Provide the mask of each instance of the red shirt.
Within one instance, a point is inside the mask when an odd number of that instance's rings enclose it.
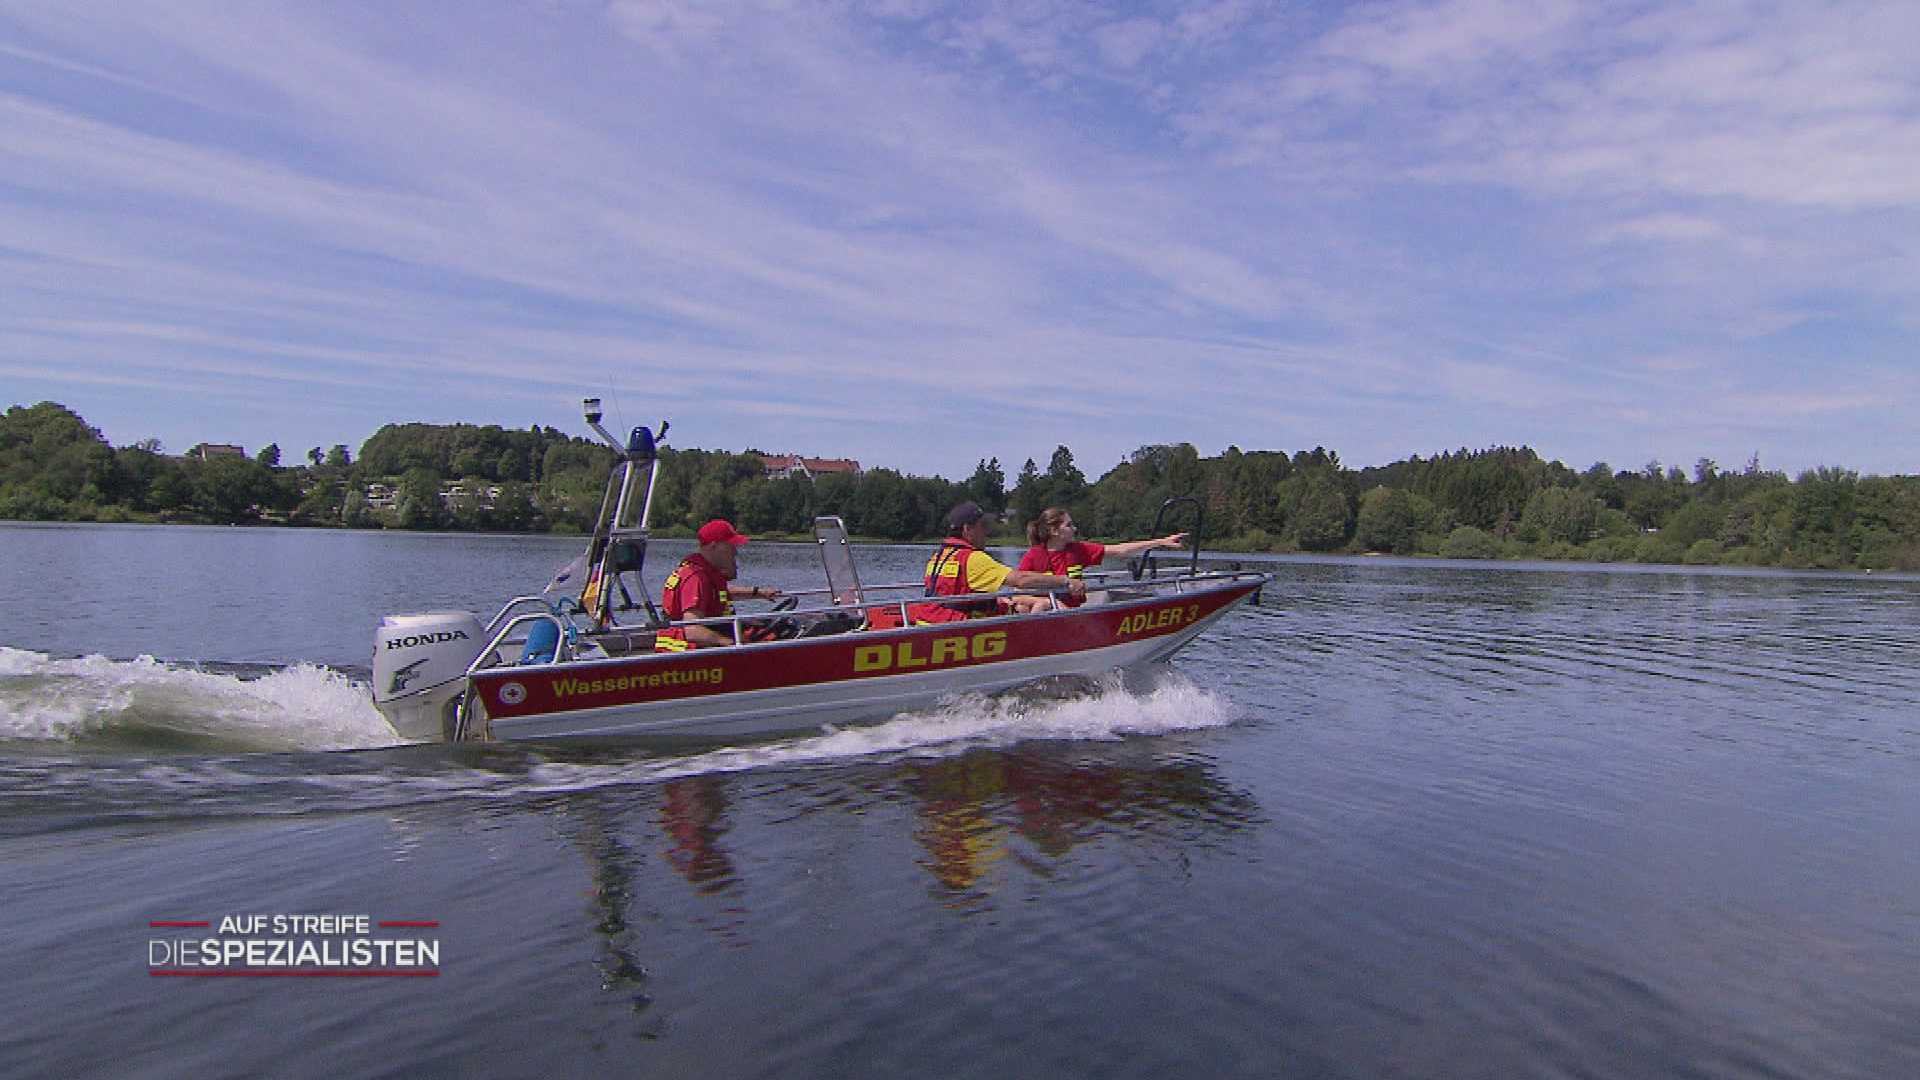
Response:
[[[1098,543],[1071,541],[1061,551],[1053,551],[1044,545],[1033,546],[1024,555],[1017,569],[1080,578],[1085,568],[1098,566],[1103,562],[1106,546]],[[1078,607],[1085,602],[1083,597],[1063,596],[1059,598],[1066,607]]]
[[[1082,576],[1077,571],[1101,565],[1106,549],[1105,545],[1087,542],[1071,541],[1060,551],[1052,551],[1044,545],[1036,545],[1026,552],[1017,568],[1022,571],[1033,571],[1064,576]]]

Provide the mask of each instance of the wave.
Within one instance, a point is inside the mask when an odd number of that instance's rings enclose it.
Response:
[[[399,740],[374,707],[366,682],[315,664],[218,670],[163,662],[145,656],[123,661],[96,655],[59,660],[42,653],[0,647],[0,743],[100,749],[288,751],[358,749],[391,746]]]
[[[1238,715],[1224,698],[1199,688],[1168,667],[1088,678],[1054,679],[993,696],[958,695],[924,711],[904,713],[882,723],[826,729],[820,734],[635,763],[623,780],[648,781],[757,769],[805,767],[852,760],[888,761],[912,757],[944,757],[981,749],[997,749],[1038,740],[1106,741],[1219,727],[1232,723]],[[548,762],[536,771],[539,781],[567,791],[580,782],[592,786],[615,778],[600,765],[576,774],[565,762]]]

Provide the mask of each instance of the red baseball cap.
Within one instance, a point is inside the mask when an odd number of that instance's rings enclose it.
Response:
[[[699,529],[697,535],[698,542],[703,545],[724,542],[736,545],[742,545],[749,542],[749,538],[736,532],[730,523],[722,519],[715,519],[708,522]]]

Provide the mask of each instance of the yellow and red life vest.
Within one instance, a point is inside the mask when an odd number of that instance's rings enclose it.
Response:
[[[981,551],[958,537],[944,540],[941,547],[928,564],[925,581],[928,596],[963,596],[972,594],[967,571],[967,561]],[[1000,609],[999,601],[991,598],[973,601],[919,604],[910,606],[909,611],[917,625],[957,621],[996,614]]]
[[[686,617],[688,609],[681,595],[681,587],[684,582],[695,577],[707,578],[717,593],[720,610],[711,617],[731,617],[735,611],[724,578],[709,564],[696,553],[680,563],[662,585],[662,612],[665,617],[676,622]],[[687,638],[684,627],[668,626],[656,631],[655,652],[682,652],[694,647]]]

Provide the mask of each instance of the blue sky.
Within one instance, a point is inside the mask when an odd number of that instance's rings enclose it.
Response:
[[[1201,450],[1332,448],[1357,467],[1463,447],[1525,444],[1577,468],[1662,461],[1920,474],[1920,5],[1904,2],[1445,0],[1422,3],[711,2],[30,0],[0,8],[0,406],[60,400],[114,441],[279,443],[289,458],[403,421],[547,424],[582,435],[578,399],[597,394],[624,425],[671,419],[673,445],[839,456],[957,479],[994,456],[1009,472],[1065,443],[1093,476],[1143,444],[1190,441]]]

